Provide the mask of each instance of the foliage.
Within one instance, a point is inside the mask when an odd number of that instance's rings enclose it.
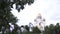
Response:
[[[40,30],[36,27],[33,27],[32,32],[28,31],[29,29],[28,25],[24,25],[26,26],[24,27],[27,31],[26,32],[22,32],[22,34],[40,34]],[[23,28],[23,25],[22,26]]]
[[[24,9],[24,5],[28,4],[29,5],[33,3],[35,1],[33,0],[0,0],[0,32],[3,26],[5,28],[1,31],[3,32],[2,34],[3,34],[5,33],[4,32],[7,28],[10,29],[11,25],[9,23],[13,24],[15,27],[15,25],[18,20],[11,12],[11,8],[13,8],[13,4],[16,4],[16,8],[18,11],[19,13],[21,9],[23,10]]]
[[[45,29],[44,34],[60,34],[60,26],[58,22],[55,26],[53,24],[49,24],[51,25],[45,27]]]
[[[34,27],[33,30],[34,33],[40,33],[41,31],[36,27]]]
[[[25,28],[28,32],[29,30],[29,29],[28,25],[25,25]]]

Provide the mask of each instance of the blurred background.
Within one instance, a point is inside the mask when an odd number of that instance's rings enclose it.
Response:
[[[60,0],[0,0],[0,34],[60,34]]]

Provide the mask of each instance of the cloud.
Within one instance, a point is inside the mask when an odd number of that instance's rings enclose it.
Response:
[[[18,23],[20,25],[24,24],[28,24],[29,22],[33,22],[33,21],[37,15],[39,13],[43,14],[42,15],[46,20],[46,24],[48,25],[52,23],[55,24],[56,22],[60,22],[60,0],[37,0],[30,6],[26,5],[24,10],[21,10],[21,12],[17,14],[18,13],[14,12],[12,13],[18,17],[18,19],[20,19]]]

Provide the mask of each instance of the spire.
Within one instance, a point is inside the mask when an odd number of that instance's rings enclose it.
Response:
[[[44,20],[43,18],[40,13],[39,13],[35,20],[33,21],[35,22],[37,27],[38,27],[39,30],[43,30],[44,28],[44,26],[43,26],[45,22],[45,18]]]
[[[37,17],[37,18],[42,19],[42,17],[40,13],[39,13]]]

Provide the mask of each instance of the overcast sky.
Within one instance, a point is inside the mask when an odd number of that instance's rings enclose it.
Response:
[[[37,16],[39,12],[43,17],[44,17],[46,21],[45,22],[46,25],[48,25],[52,23],[53,24],[57,24],[55,23],[60,22],[60,0],[35,0],[35,1],[32,5],[28,6],[30,5],[26,5],[24,10],[20,10],[22,11],[18,13],[17,10],[13,9],[12,13],[19,19],[18,24],[19,25],[25,25],[30,23],[28,22],[32,22],[34,25],[34,20]]]

